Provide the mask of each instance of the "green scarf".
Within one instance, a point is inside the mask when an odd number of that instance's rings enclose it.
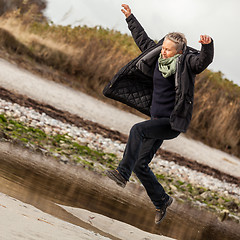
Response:
[[[177,58],[182,54],[177,54],[172,57],[164,59],[162,58],[162,54],[160,54],[158,61],[159,66],[159,70],[162,74],[164,78],[166,78],[174,74],[175,74],[176,70],[176,64]]]

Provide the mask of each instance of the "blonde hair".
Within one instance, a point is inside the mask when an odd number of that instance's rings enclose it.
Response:
[[[187,45],[187,40],[184,34],[179,32],[170,32],[172,33],[168,33],[165,37],[165,39],[168,39],[174,42],[176,45],[177,52],[181,52],[179,51],[183,50],[184,45]]]

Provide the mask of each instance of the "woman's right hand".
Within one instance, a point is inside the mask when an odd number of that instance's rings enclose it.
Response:
[[[124,13],[124,14],[126,17],[127,18],[131,15],[131,11],[130,7],[126,4],[122,4],[122,7],[125,8],[120,10]]]

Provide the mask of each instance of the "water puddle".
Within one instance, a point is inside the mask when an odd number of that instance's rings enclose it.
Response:
[[[238,240],[240,235],[239,225],[229,221],[220,222],[217,217],[205,211],[201,211],[197,209],[175,201],[168,212],[167,216],[160,226],[154,225],[154,209],[148,199],[143,189],[130,183],[125,190],[114,185],[105,177],[95,173],[76,167],[64,165],[57,162],[52,159],[48,159],[34,153],[20,150],[12,146],[8,146],[5,150],[0,149],[0,191],[21,201],[32,205],[43,211],[63,220],[82,227],[99,233],[112,239],[119,239],[96,228],[77,217],[70,211],[66,210],[59,205],[88,210],[132,225],[147,232],[166,236],[181,240],[204,240],[209,239],[234,240]]]

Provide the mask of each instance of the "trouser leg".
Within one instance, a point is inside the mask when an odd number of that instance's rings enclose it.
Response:
[[[147,139],[143,141],[143,142],[140,153],[133,170],[143,185],[146,190],[148,195],[155,206],[157,208],[161,208],[161,207],[164,203],[168,201],[169,197],[162,186],[158,181],[156,177],[150,168],[148,164],[150,163],[154,155],[163,142],[162,140],[156,139]]]
[[[164,201],[164,199],[168,198],[162,186],[158,182],[155,176],[151,170],[148,165],[151,162],[152,158],[164,140],[170,139],[174,138],[178,136],[180,132],[172,130],[168,118],[160,118],[162,119],[150,120],[146,121],[136,124],[132,127],[122,160],[119,164],[118,170],[125,179],[129,181],[133,169],[144,186],[149,196],[153,202],[156,207]]]

